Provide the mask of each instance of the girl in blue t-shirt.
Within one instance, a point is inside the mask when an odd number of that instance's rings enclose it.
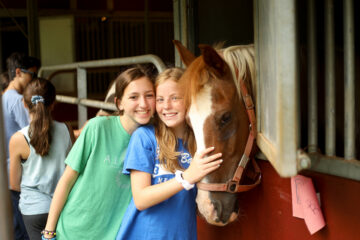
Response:
[[[132,136],[128,147],[128,151],[125,160],[123,174],[130,174],[133,198],[126,212],[116,239],[197,239],[196,222],[196,205],[195,201],[196,193],[195,183],[199,181],[205,176],[219,167],[221,162],[221,153],[214,154],[208,157],[204,157],[212,152],[214,148],[209,148],[195,154],[193,160],[187,149],[194,153],[194,135],[185,121],[186,111],[182,90],[178,85],[178,81],[183,73],[183,69],[173,68],[165,71],[158,76],[155,83],[156,91],[156,105],[157,117],[154,126],[144,126],[137,129]]]

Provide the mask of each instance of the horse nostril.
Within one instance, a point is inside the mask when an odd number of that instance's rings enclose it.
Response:
[[[218,200],[212,200],[212,203],[214,207],[214,209],[216,212],[216,214],[217,216],[215,220],[216,222],[220,222],[221,217],[222,213],[222,205],[220,201]]]

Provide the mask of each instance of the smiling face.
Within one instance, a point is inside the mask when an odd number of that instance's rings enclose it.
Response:
[[[153,84],[147,77],[141,77],[141,78],[134,80],[128,84],[129,85],[125,88],[123,96],[121,100],[116,100],[119,109],[123,111],[123,115],[119,116],[124,127],[127,131],[131,133],[136,127],[140,125],[147,124],[152,116],[155,110],[155,96]]]
[[[164,122],[166,126],[171,128],[175,131],[176,136],[181,138],[184,132],[185,124],[185,117],[186,111],[184,102],[183,97],[183,93],[178,84],[178,83],[172,80],[167,80],[157,86],[156,93],[156,110],[160,119]]]

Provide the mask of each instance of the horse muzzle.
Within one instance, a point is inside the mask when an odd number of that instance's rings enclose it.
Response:
[[[238,215],[238,207],[234,205],[236,205],[236,195],[231,196],[231,201],[227,201],[219,200],[219,197],[212,197],[210,192],[198,189],[198,194],[196,200],[199,211],[209,224],[220,226],[224,226],[236,220]],[[223,195],[229,193],[218,193],[218,195]],[[227,199],[229,196],[225,196]],[[234,206],[228,206],[232,204]]]

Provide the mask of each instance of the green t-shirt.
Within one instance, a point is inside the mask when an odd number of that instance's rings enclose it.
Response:
[[[98,117],[89,121],[74,145],[65,162],[65,163],[80,174],[71,191],[59,218],[57,226],[57,239],[92,239],[96,240],[115,239],[125,212],[131,199],[130,177],[122,174],[123,162],[130,138],[130,136],[123,127],[118,116],[112,116],[110,117]]]

